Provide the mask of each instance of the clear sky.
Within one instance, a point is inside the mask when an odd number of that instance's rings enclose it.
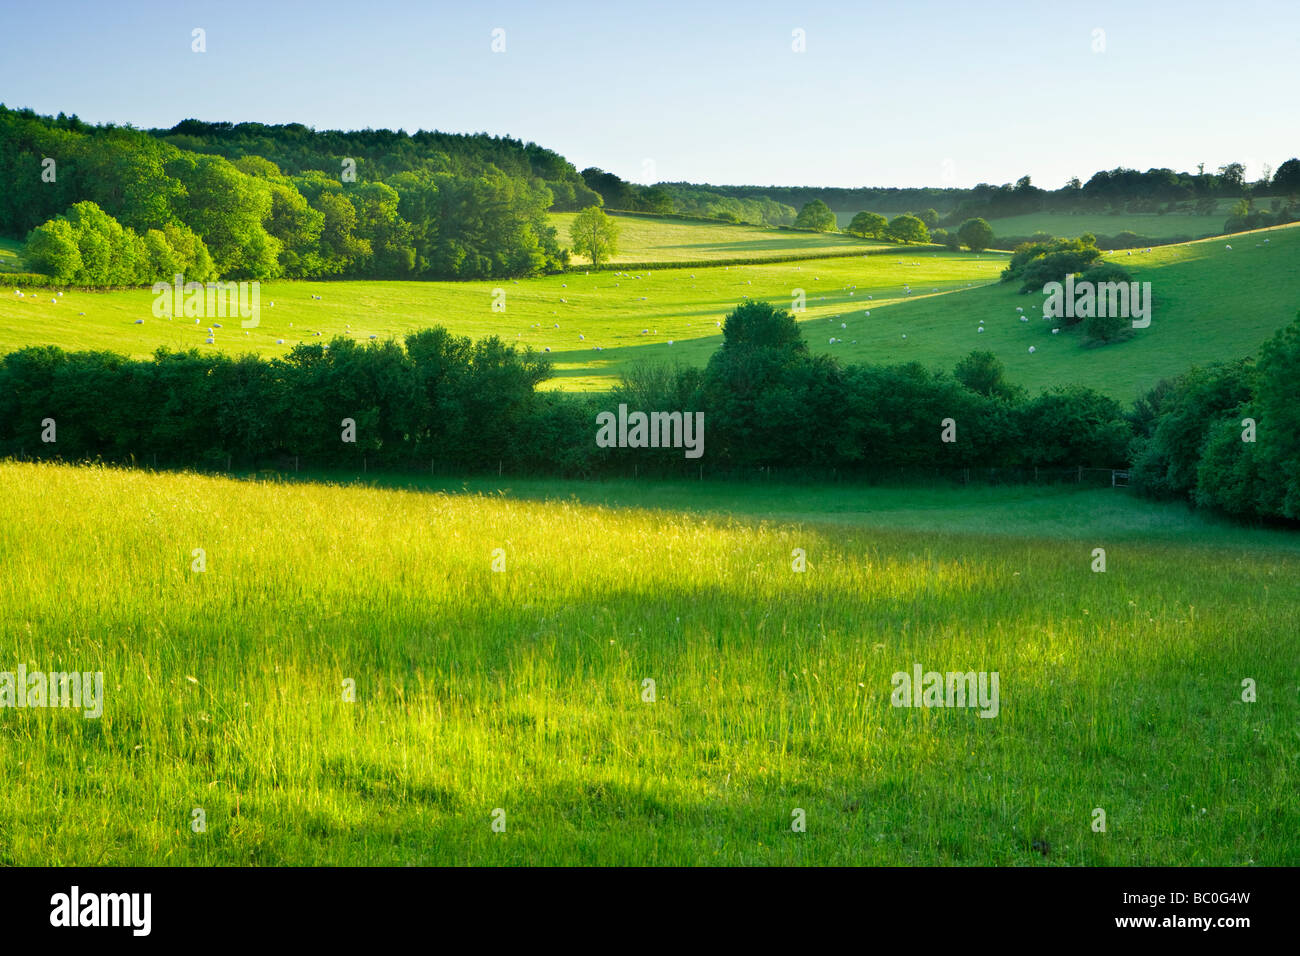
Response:
[[[993,0],[841,0],[837,2],[499,2],[163,0],[0,0],[0,102],[45,113],[74,112],[87,121],[168,127],[183,119],[306,123],[317,128],[420,128],[510,135],[555,149],[581,168],[595,164],[629,179],[768,185],[895,186],[1000,184],[1026,174],[1048,189],[1103,168],[1169,166],[1179,170],[1243,161],[1250,179],[1300,152],[1300,9],[1297,0],[1020,2]],[[206,53],[191,52],[193,29],[206,30]],[[505,52],[493,53],[493,29],[504,30]],[[806,50],[794,52],[794,30],[804,30]]]

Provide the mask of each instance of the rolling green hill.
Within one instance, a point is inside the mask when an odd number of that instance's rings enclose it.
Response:
[[[743,257],[756,259],[827,252],[850,252],[856,249],[889,247],[889,243],[867,241],[839,233],[817,233],[756,226],[613,214],[620,232],[617,254],[611,258],[614,263],[672,262],[723,259],[729,260]],[[547,216],[558,231],[560,244],[569,246],[569,231],[576,213],[551,213]],[[586,265],[590,260],[586,256],[574,255],[572,262]]]
[[[328,341],[333,335],[386,338],[438,323],[475,338],[491,335],[548,352],[557,369],[552,387],[583,390],[607,388],[628,364],[649,360],[703,365],[720,343],[719,321],[746,295],[790,307],[794,289],[805,289],[807,310],[800,315],[811,348],[857,362],[918,362],[948,369],[973,348],[992,350],[1005,362],[1011,379],[1034,390],[1066,382],[1086,383],[1125,402],[1159,379],[1198,364],[1248,355],[1300,309],[1300,228],[1292,226],[1143,251],[1107,253],[1142,281],[1152,281],[1155,306],[1152,325],[1125,342],[1100,348],[1082,348],[1077,328],[1054,335],[1045,321],[1018,322],[1017,305],[1033,316],[1041,307],[1042,296],[1020,296],[1013,285],[996,282],[1007,256],[900,248],[896,254],[737,266],[570,274],[525,280],[466,282],[274,282],[263,284],[261,325],[245,333],[236,320],[223,322],[211,346],[204,344],[211,321],[154,319],[148,289],[105,292],[67,291],[63,298],[0,286],[0,351],[49,342],[70,349],[107,349],[144,357],[160,346],[281,354],[295,342]],[[506,312],[492,312],[493,289],[505,290]]]

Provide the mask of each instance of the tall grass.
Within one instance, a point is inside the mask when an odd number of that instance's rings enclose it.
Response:
[[[1108,538],[1086,525],[1047,537],[912,528],[871,521],[770,520],[695,510],[679,485],[671,509],[327,485],[257,483],[198,476],[0,463],[0,669],[104,671],[107,703],[99,721],[66,710],[0,709],[0,748],[8,773],[0,798],[0,864],[697,864],[1293,864],[1300,860],[1300,799],[1297,795],[1300,556],[1283,535],[1218,532],[1213,549],[1173,539]],[[891,708],[890,675],[917,662],[932,670],[999,671],[1002,713]],[[1093,547],[1109,547],[1106,574],[1090,571]],[[807,550],[808,571],[791,572],[791,549]],[[1241,680],[1257,681],[1258,702],[1242,703]],[[793,809],[806,810],[807,833],[791,832]],[[1095,807],[1107,811],[1106,833],[1090,829]],[[192,572],[193,549],[206,550],[207,571]],[[206,811],[206,832],[191,830],[193,808]],[[505,572],[491,571],[494,548],[505,550]],[[491,829],[495,808],[506,811],[506,832]],[[1038,504],[1045,517],[1062,502],[1051,494]],[[642,701],[644,679],[655,680],[656,701]],[[355,680],[356,703],[343,701],[344,680]]]

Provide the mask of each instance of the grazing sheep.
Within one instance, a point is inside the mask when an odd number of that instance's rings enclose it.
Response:
[[[205,340],[205,344],[215,344],[214,338],[210,337]]]
[[[1056,328],[1052,329],[1052,334],[1059,334],[1060,330],[1060,328]]]
[[[1035,353],[1036,349],[1033,345],[1028,348],[1028,352],[1031,354]]]
[[[585,341],[585,337],[583,334],[579,334],[579,337],[580,341]]]
[[[668,340],[667,343],[670,347],[671,346],[674,344],[674,341],[672,340]]]
[[[1232,247],[1229,243],[1226,247],[1227,250],[1231,251]]]
[[[144,319],[138,319],[136,320],[135,320],[134,324],[143,324]]]
[[[1016,311],[1019,313],[1023,313],[1024,310],[1023,307],[1016,307]]]
[[[277,339],[276,342],[277,345],[281,345],[285,344],[285,340],[281,339]]]
[[[376,334],[372,334],[368,337],[372,340],[378,339]]]
[[[847,329],[847,324],[845,323],[841,323],[841,328],[843,329]]]
[[[545,352],[549,352],[551,351],[550,347],[545,347],[544,350]]]
[[[977,330],[978,333],[983,333],[985,330],[983,326],[979,326]]]

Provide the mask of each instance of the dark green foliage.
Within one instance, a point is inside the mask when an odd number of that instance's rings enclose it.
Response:
[[[1011,260],[1001,274],[1002,282],[1021,279],[1021,292],[1041,290],[1048,282],[1063,281],[1066,275],[1079,273],[1088,268],[1100,255],[1092,235],[1087,234],[1075,239],[1058,238],[1045,241],[1022,244],[1014,250]]]
[[[181,259],[188,279],[203,280],[209,268],[224,278],[320,277],[334,275],[381,278],[470,278],[530,275],[561,268],[565,255],[544,215],[555,199],[548,182],[557,184],[569,208],[598,204],[599,198],[561,157],[533,145],[489,137],[379,131],[318,133],[297,125],[213,124],[185,121],[172,130],[151,132],[76,124],[0,107],[0,180],[17,186],[0,193],[0,234],[23,236],[39,226],[33,263],[53,279],[93,285],[150,281]],[[94,204],[114,221],[148,242],[148,269],[105,268],[98,257],[78,263],[67,228],[49,223],[85,201]],[[168,229],[196,233],[205,251],[178,251]],[[42,180],[42,160],[55,159],[53,182]],[[355,164],[356,177],[345,180],[345,160]]]
[[[836,470],[871,472],[884,468],[1119,464],[1132,430],[1113,402],[1082,388],[1025,401],[1021,392],[1002,381],[1000,366],[977,358],[955,378],[917,366],[842,366],[831,356],[811,354],[792,315],[765,302],[745,302],[726,318],[723,344],[704,369],[637,367],[607,397],[537,392],[552,370],[542,357],[491,338],[474,342],[437,327],[414,332],[401,344],[336,339],[327,345],[300,345],[276,360],[160,350],[147,362],[101,352],[65,353],[56,348],[28,348],[0,358],[0,453],[196,466],[280,464],[300,458],[307,467],[386,467],[451,472],[496,471],[592,475],[641,469],[666,475],[772,466],[821,473]],[[595,415],[622,402],[633,410],[705,413],[705,459],[686,459],[681,450],[597,448]],[[40,443],[41,422],[48,417],[57,421],[58,443]],[[356,443],[342,442],[343,419],[355,422]],[[957,441],[940,441],[948,418],[956,423]]]
[[[973,218],[964,221],[956,233],[960,243],[967,246],[972,252],[979,252],[990,247],[994,240],[994,232],[991,226],[982,218]]]
[[[837,223],[836,216],[825,203],[820,200],[813,200],[805,205],[800,211],[794,222],[795,227],[810,229],[822,232],[833,231],[837,229]]]
[[[888,231],[889,237],[899,241],[921,243],[930,241],[927,227],[919,218],[910,214],[905,214],[896,217],[889,222]]]

